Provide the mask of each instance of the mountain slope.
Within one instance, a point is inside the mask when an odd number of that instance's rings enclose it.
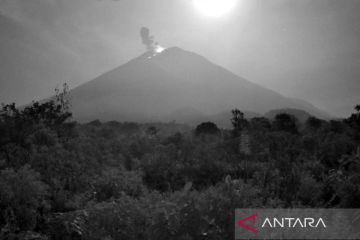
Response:
[[[136,121],[165,121],[192,122],[192,119],[203,119],[207,116],[213,116],[230,109],[237,108],[262,114],[272,109],[285,108],[295,108],[302,109],[315,116],[323,118],[329,115],[310,105],[300,103],[293,99],[287,98],[273,91],[250,82],[211,62],[196,54],[175,47],[167,49],[160,54],[153,56],[148,52],[117,68],[100,76],[99,77],[76,88],[70,92],[74,117],[78,121],[88,121],[96,119],[105,120]]]

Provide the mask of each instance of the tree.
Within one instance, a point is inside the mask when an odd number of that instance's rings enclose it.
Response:
[[[351,115],[350,117],[345,120],[345,122],[351,126],[352,127],[356,129],[360,129],[360,105],[356,105],[354,109],[356,112],[352,114]]]
[[[26,165],[15,171],[11,168],[0,171],[0,238],[4,227],[8,228],[9,233],[20,230],[32,230],[36,227],[39,215],[39,210],[44,203],[45,196],[47,195],[47,187],[40,179],[40,174],[29,168],[29,165]]]
[[[69,136],[72,132],[75,123],[68,122],[72,115],[69,111],[69,102],[67,98],[68,88],[66,83],[62,91],[55,89],[56,95],[48,101],[42,102],[34,102],[30,105],[22,109],[16,107],[15,103],[3,105],[0,111],[0,154],[4,154],[8,165],[11,161],[11,166],[17,168],[24,164],[23,160],[28,161],[29,154],[34,136],[39,139],[40,135],[43,136],[47,135],[49,141],[52,135],[62,137]],[[44,134],[37,134],[41,132]],[[45,131],[48,133],[44,135]]]
[[[209,135],[218,135],[220,132],[220,130],[215,123],[211,122],[203,122],[196,127],[195,132],[196,135],[208,134]]]
[[[283,131],[295,134],[298,133],[297,123],[297,119],[293,116],[289,114],[283,113],[279,114],[277,114],[273,123],[273,126],[274,130],[279,131]]]
[[[241,132],[243,130],[247,127],[248,123],[244,116],[244,113],[242,112],[238,109],[234,109],[233,111],[232,109],[232,115],[231,122],[233,126],[233,134],[234,132],[235,136],[238,136]]]
[[[151,137],[152,137],[156,136],[159,130],[154,126],[151,126],[146,129],[146,134]]]
[[[319,129],[322,126],[323,122],[323,121],[315,117],[309,117],[306,121],[306,123],[305,124],[308,129],[315,130]]]
[[[355,109],[359,115],[360,112],[360,104],[355,106]]]
[[[42,103],[38,102],[33,102],[31,105],[27,106],[22,110],[16,107],[15,103],[3,105],[0,114],[0,128],[3,132],[5,130],[1,128],[14,128],[13,131],[19,131],[32,132],[37,125],[43,125],[50,128],[55,129],[59,126],[63,124],[70,119],[72,115],[69,111],[70,105],[69,101],[67,97],[68,92],[68,88],[65,83],[62,91],[55,89],[56,95],[50,100]]]
[[[250,125],[253,130],[261,131],[265,131],[270,129],[271,127],[270,120],[264,117],[255,117],[250,120]]]

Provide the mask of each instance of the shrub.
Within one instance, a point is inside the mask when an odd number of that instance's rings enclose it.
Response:
[[[47,192],[47,187],[44,183],[40,181],[40,175],[29,167],[27,164],[17,171],[10,169],[5,169],[0,172],[0,208],[1,214],[0,221],[1,227],[10,226],[12,231],[21,230],[32,230],[36,227],[38,219],[40,215],[40,208],[44,207],[45,199]]]
[[[211,135],[218,135],[220,132],[220,130],[215,123],[209,122],[203,122],[196,127],[195,132],[196,135],[206,134]]]

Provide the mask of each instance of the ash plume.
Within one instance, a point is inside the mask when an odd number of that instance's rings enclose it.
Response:
[[[154,36],[151,36],[150,34],[150,30],[146,27],[142,27],[140,31],[140,34],[142,42],[146,47],[147,51],[150,51],[155,53],[160,52],[164,49],[158,44],[158,43],[154,41]]]

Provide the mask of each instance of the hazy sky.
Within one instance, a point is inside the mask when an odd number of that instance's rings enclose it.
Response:
[[[251,81],[272,89],[286,96],[303,99],[333,114],[343,116],[351,112],[354,105],[360,101],[360,0],[239,0],[236,8],[228,15],[217,18],[210,18],[202,15],[195,9],[191,0],[22,0],[0,0],[0,102],[16,102],[20,104],[49,96],[57,85],[67,82],[71,87],[75,87],[143,53],[145,49],[141,42],[139,31],[142,26],[147,26],[160,44],[165,47],[178,46],[184,49],[195,52]]]

